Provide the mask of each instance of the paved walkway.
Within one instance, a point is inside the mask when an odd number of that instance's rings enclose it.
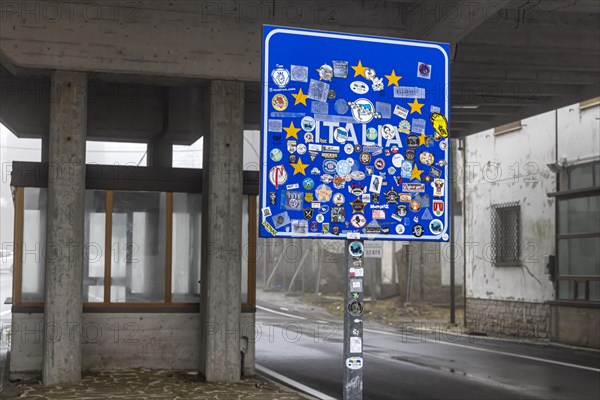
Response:
[[[79,400],[106,399],[132,400],[149,399],[199,399],[238,400],[252,399],[269,400],[298,400],[307,398],[295,393],[261,377],[244,378],[241,382],[232,384],[198,382],[195,373],[167,371],[144,369],[125,370],[84,374],[81,384],[66,386],[45,387],[38,380],[17,383],[3,388],[0,392],[0,398],[41,399],[58,399],[62,400],[75,399]]]

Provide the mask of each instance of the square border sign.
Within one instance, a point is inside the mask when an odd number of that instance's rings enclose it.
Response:
[[[263,26],[262,101],[262,133],[260,187],[260,237],[298,237],[302,238],[449,241],[449,45],[445,44],[271,26]]]

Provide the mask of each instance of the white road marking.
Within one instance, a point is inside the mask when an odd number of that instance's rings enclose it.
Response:
[[[600,372],[600,369],[591,367],[551,360],[530,356],[494,350],[475,347],[453,343],[441,341],[437,341],[434,343],[457,347],[478,351],[496,354],[525,359],[558,365],[592,371],[595,372]],[[370,329],[364,329],[364,331],[385,335],[403,337],[407,336],[394,333],[381,331]]]
[[[255,369],[270,377],[280,381],[285,384],[298,390],[302,392],[322,400],[334,400],[336,399],[318,391],[298,382],[276,372],[266,368],[258,364],[255,365]]]
[[[264,311],[276,314],[285,316],[296,319],[302,320],[306,320],[306,318],[305,317],[297,316],[290,314],[274,310],[265,307],[259,306],[257,304],[256,308]]]
[[[478,351],[502,355],[512,357],[524,359],[546,363],[563,366],[596,372],[600,372],[599,368],[590,367],[541,358],[506,352],[476,347],[441,341],[434,342],[436,343]],[[381,334],[384,335],[401,337],[405,337],[407,336],[395,333],[363,328],[363,331]],[[268,309],[268,308],[257,306],[260,309],[265,311],[283,315],[288,317],[306,320],[306,318],[296,316],[289,314]]]
[[[289,311],[289,309],[282,307],[278,307],[282,310],[285,311]]]

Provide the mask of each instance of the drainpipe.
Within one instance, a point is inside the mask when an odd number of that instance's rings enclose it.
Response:
[[[463,195],[462,204],[463,209],[462,211],[463,233],[463,326],[467,327],[467,307],[466,286],[467,282],[466,278],[467,256],[466,237],[467,239],[466,230],[467,226],[466,221],[466,201],[467,197],[466,192],[466,157],[467,153],[466,148],[466,137],[461,139],[460,143],[463,146],[458,150],[462,150],[462,168],[463,172],[462,181],[462,191]]]

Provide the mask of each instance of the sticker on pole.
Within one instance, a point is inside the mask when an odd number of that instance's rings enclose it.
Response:
[[[355,336],[351,336],[350,338],[349,349],[350,353],[362,353],[362,341],[361,337]]]
[[[351,357],[346,359],[346,366],[348,369],[355,370],[361,369],[363,366],[363,358],[361,357]]]
[[[348,250],[350,255],[354,258],[358,258],[362,256],[364,252],[364,248],[363,244],[359,241],[354,241],[349,244]]]
[[[452,132],[449,126],[449,44],[271,26],[263,26],[261,167],[260,178],[260,210],[271,207],[271,215],[262,215],[266,223],[260,226],[260,237],[293,237],[339,239],[362,239],[445,242],[449,239],[449,138]],[[311,212],[312,202],[329,207],[330,213]],[[276,218],[284,212],[288,213],[290,223],[277,223]],[[290,196],[299,203],[294,206],[289,203]]]
[[[363,311],[363,307],[362,303],[358,300],[353,300],[348,303],[347,308],[350,315],[354,316],[358,316],[362,315]]]

